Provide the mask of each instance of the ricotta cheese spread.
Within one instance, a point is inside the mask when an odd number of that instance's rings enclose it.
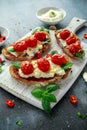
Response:
[[[60,66],[55,64],[51,62],[51,58],[48,58],[48,59],[50,63],[51,68],[50,68],[49,72],[42,72],[38,67],[36,63],[38,61],[32,61],[32,63],[34,67],[34,72],[28,75],[26,75],[21,71],[23,70],[19,69],[19,75],[24,78],[34,77],[37,78],[46,78],[53,77],[56,75],[54,74],[59,75],[64,75],[65,73],[65,72]]]

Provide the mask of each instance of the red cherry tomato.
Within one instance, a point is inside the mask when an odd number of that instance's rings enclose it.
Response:
[[[46,58],[53,56],[50,54],[46,54]]]
[[[0,35],[0,42],[4,41],[6,38],[5,36]]]
[[[2,62],[2,58],[0,56],[0,65]]]
[[[70,33],[70,31],[66,29],[65,29],[61,31],[60,34],[60,38],[64,40],[69,37]]]
[[[25,44],[26,43],[28,47],[36,47],[37,43],[37,39],[33,36],[29,36],[31,37],[27,37],[25,40]]]
[[[37,64],[39,69],[44,72],[46,72],[50,70],[50,65],[49,61],[45,58],[41,58],[37,60]]]
[[[27,49],[27,43],[26,45],[25,41],[20,41],[15,43],[14,42],[13,46],[15,50],[15,51],[20,52],[21,52]]]
[[[35,54],[39,60],[40,57],[41,59],[41,52],[39,51],[35,53],[37,54]]]
[[[14,107],[15,105],[14,101],[9,99],[6,99],[5,102],[8,107]]]
[[[74,105],[76,105],[78,101],[78,98],[74,95],[70,95],[70,102]]]
[[[21,65],[21,69],[23,73],[27,75],[33,73],[34,69],[33,65],[28,61],[22,61]]]
[[[58,54],[56,54],[52,56],[51,59],[53,63],[61,66],[62,65],[67,62],[67,60],[64,55]]]
[[[66,43],[69,45],[76,42],[76,36],[74,35],[72,36],[70,36],[67,40],[66,38]]]
[[[42,41],[44,41],[46,38],[46,33],[40,31],[38,32],[37,32],[33,35],[35,36],[37,40]]]
[[[84,36],[85,39],[87,39],[87,33],[85,33]]]
[[[69,45],[69,51],[73,53],[74,53],[78,52],[81,48],[81,47],[80,43],[71,43],[73,44]]]

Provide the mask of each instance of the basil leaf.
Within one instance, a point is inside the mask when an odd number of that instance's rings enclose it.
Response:
[[[44,100],[48,100],[50,102],[56,102],[57,101],[55,96],[54,95],[50,93],[47,93],[43,95]]]
[[[46,38],[46,41],[49,42],[52,40],[50,38]]]
[[[71,67],[73,64],[72,62],[68,62],[66,63],[61,66],[63,70],[64,69],[65,70]]]
[[[15,52],[14,48],[8,48],[8,52]]]
[[[83,119],[87,118],[87,115],[86,114],[82,114],[79,112],[77,112],[77,116]]]
[[[32,35],[35,34],[36,31],[37,33],[38,29],[37,28],[32,31]]]
[[[46,86],[46,91],[49,93],[54,91],[58,89],[59,89],[59,85],[57,84],[50,84]]]
[[[40,31],[44,31],[45,29],[44,25],[43,27],[42,25],[39,30]]]
[[[51,111],[50,102],[47,100],[43,98],[42,99],[42,106],[44,110],[46,113],[50,113]]]
[[[83,56],[79,51],[78,53],[77,51],[76,56],[82,59],[83,57]]]
[[[22,124],[22,122],[20,121],[16,121],[16,124],[19,126],[23,125]]]
[[[21,62],[19,61],[15,62],[13,62],[12,65],[16,67],[18,70],[20,68]]]
[[[51,55],[58,54],[58,51],[57,50],[53,50],[51,53]]]
[[[32,90],[31,93],[34,97],[38,98],[42,98],[43,96],[44,90],[43,90],[39,88],[36,88]]]

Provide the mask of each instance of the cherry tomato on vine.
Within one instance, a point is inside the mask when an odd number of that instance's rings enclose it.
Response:
[[[76,105],[78,101],[78,98],[74,95],[70,95],[70,102],[74,105]]]
[[[46,33],[41,31],[37,32],[33,35],[37,38],[36,39],[40,41],[44,41],[46,38]]]
[[[33,36],[30,36],[25,39],[25,43],[26,43],[28,47],[36,47],[37,43],[37,39]]]
[[[46,72],[50,70],[50,65],[49,61],[45,58],[41,58],[37,60],[37,64],[39,69],[44,72]]]
[[[15,105],[14,101],[9,99],[6,99],[5,102],[8,107],[14,107]]]
[[[65,56],[60,54],[56,54],[52,56],[51,59],[53,63],[58,65],[62,65],[67,62],[67,60]]]
[[[70,31],[66,29],[65,29],[61,31],[60,34],[61,39],[65,40],[65,39],[69,37],[70,33]]]
[[[28,61],[22,61],[21,66],[22,67],[20,67],[23,73],[27,75],[33,73],[34,69],[33,65]]]
[[[13,45],[13,46],[15,50],[16,51],[21,52],[27,49],[27,43],[26,45],[25,41],[18,41],[20,42],[15,42]]]

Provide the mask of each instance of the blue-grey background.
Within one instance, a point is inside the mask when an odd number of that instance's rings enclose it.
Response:
[[[87,83],[85,83],[82,77],[83,72],[87,71],[87,65],[86,65],[82,72],[71,88],[61,100],[54,108],[52,114],[50,116],[46,114],[41,110],[19,99],[7,92],[1,88],[0,89],[0,130],[86,130],[87,128],[87,119],[81,119],[75,114],[79,111],[82,113],[87,114]],[[49,26],[44,24],[37,19],[35,15],[36,11],[40,8],[50,6],[52,6],[65,9],[65,10],[67,14],[66,18],[60,23],[56,25],[57,29],[66,27],[73,17],[77,17],[82,18],[87,20],[87,0],[0,0],[0,25],[3,26],[7,27],[9,29],[10,35],[8,39],[5,44],[1,47],[0,46],[0,50],[5,46],[17,40],[22,37],[32,29],[38,26],[42,26],[42,25],[48,28],[49,28]],[[84,27],[80,29],[77,33],[77,34],[81,39],[83,41],[87,44],[87,39],[84,39],[83,36],[84,33],[87,33],[87,28],[85,25]],[[69,101],[69,97],[72,93],[73,94],[77,96],[79,101],[77,105],[73,106]],[[11,99],[15,101],[15,107],[13,108],[8,108],[5,103],[6,98],[7,99]],[[22,121],[22,126],[17,126],[16,123],[17,120]]]

